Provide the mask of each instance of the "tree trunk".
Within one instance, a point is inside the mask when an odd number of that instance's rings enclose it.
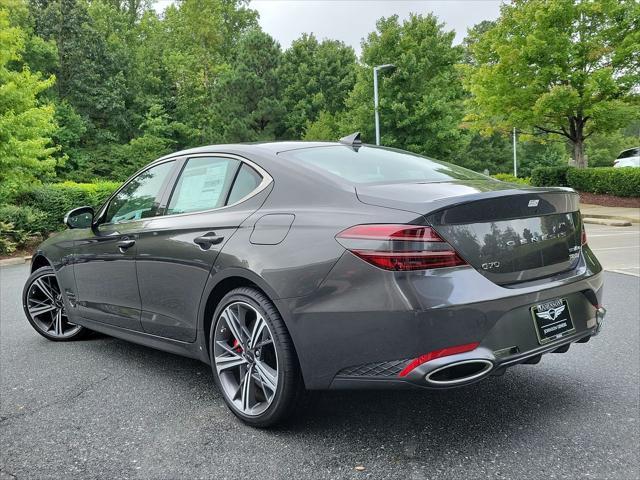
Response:
[[[575,166],[579,168],[587,168],[587,159],[584,152],[584,138],[579,138],[572,141],[572,145],[573,149],[573,161]]]
[[[570,128],[572,134],[573,154],[573,161],[575,166],[579,168],[587,168],[587,159],[584,152],[584,126],[586,119],[579,116],[577,117],[573,117]]]

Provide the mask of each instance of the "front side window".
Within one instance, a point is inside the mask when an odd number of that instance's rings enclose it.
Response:
[[[226,201],[226,195],[236,174],[240,161],[234,159],[221,157],[199,157],[189,159],[183,170],[175,187],[166,214],[177,214],[214,209],[224,206]]]
[[[157,198],[174,165],[175,161],[170,161],[156,166],[149,169],[140,174],[129,182],[123,189],[119,191],[111,201],[107,209],[107,213],[105,219],[105,223],[119,223],[125,221],[135,220],[152,217],[157,214]]]

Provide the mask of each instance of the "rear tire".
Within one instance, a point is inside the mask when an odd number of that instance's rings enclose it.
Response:
[[[237,417],[247,424],[256,427],[271,427],[292,417],[305,391],[294,346],[284,322],[273,303],[261,292],[254,288],[242,287],[233,290],[223,297],[215,311],[209,338],[209,350],[214,379],[226,404]]]
[[[69,322],[61,292],[54,269],[50,265],[38,269],[31,274],[25,284],[22,297],[24,311],[31,326],[41,335],[51,341],[70,341],[85,338],[90,331],[82,326]]]

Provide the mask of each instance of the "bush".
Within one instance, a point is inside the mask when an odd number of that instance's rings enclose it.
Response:
[[[640,196],[640,168],[623,168],[601,167],[599,168],[588,168],[584,169],[572,168],[567,172],[567,179],[569,186],[579,191],[600,194],[606,194],[624,197],[636,197]]]
[[[531,178],[529,177],[522,178],[513,176],[513,175],[505,173],[499,173],[491,176],[498,180],[505,182],[518,184],[525,185],[531,185]]]
[[[14,228],[12,224],[4,222],[0,219],[0,255],[7,255],[13,253],[16,249],[17,245],[13,238],[12,233]]]
[[[536,186],[568,186],[578,191],[599,194],[606,194],[624,197],[640,197],[640,168],[622,168],[602,167],[581,169],[567,166],[566,167],[538,168],[532,172],[531,183]]]
[[[41,211],[28,206],[6,205],[0,205],[0,222],[5,223],[4,232],[9,232],[16,243],[21,245],[29,239],[42,233],[38,228],[42,223],[46,215]]]
[[[41,211],[43,215],[37,222],[32,225],[31,230],[46,235],[51,232],[60,230],[64,228],[63,221],[64,215],[70,210],[74,208],[87,205],[97,208],[102,205],[109,195],[118,188],[120,184],[115,182],[78,183],[70,182],[37,185],[22,191],[17,195],[16,203],[21,206],[27,206]]]
[[[572,167],[567,166],[551,167],[540,167],[533,169],[531,176],[531,184],[535,186],[561,186],[565,187],[569,186],[567,178],[567,173]]]

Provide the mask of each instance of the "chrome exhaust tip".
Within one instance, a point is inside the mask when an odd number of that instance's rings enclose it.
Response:
[[[465,383],[480,379],[490,373],[494,366],[492,361],[485,359],[469,359],[448,364],[440,367],[429,372],[425,377],[425,381],[430,385],[443,387],[456,385]]]
[[[605,307],[601,305],[599,305],[596,309],[596,327],[595,331],[593,335],[598,335],[601,331],[607,311]]]

